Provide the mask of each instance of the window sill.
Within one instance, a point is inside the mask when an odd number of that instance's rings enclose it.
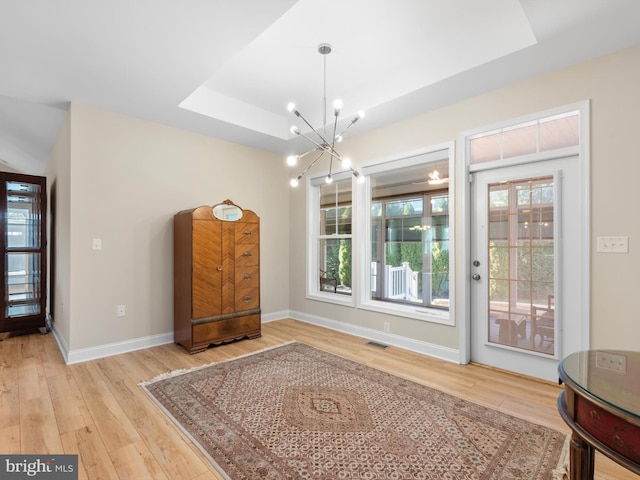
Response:
[[[376,312],[382,313],[429,322],[451,326],[456,325],[451,316],[450,311],[414,306],[394,304],[387,302],[369,300],[360,304],[359,308]]]
[[[355,303],[352,295],[347,295],[334,293],[315,292],[311,293],[307,293],[306,298],[310,300],[314,300],[329,303],[350,307],[354,307]]]

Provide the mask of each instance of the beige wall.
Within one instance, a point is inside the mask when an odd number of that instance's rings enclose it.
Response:
[[[70,351],[173,332],[172,221],[177,211],[230,199],[242,207],[253,210],[261,217],[261,295],[263,315],[287,310],[289,302],[288,262],[289,238],[287,174],[283,161],[274,154],[73,103],[70,110],[70,171],[53,157],[50,176],[66,177],[57,190],[60,197],[69,196],[69,258],[64,258],[64,245],[58,245],[58,268],[66,263],[69,286],[62,296],[68,298],[64,312],[57,308],[54,316],[69,326],[62,331]],[[116,305],[126,305],[126,317],[116,317]],[[92,238],[101,238],[102,250],[92,251]]]
[[[370,161],[457,139],[461,132],[506,120],[585,100],[591,100],[591,226],[592,230],[591,277],[591,347],[637,349],[640,330],[638,326],[639,310],[635,295],[640,289],[640,276],[637,271],[640,264],[640,251],[635,240],[640,238],[640,219],[637,214],[640,192],[636,184],[640,174],[640,158],[637,147],[637,138],[640,131],[640,45],[608,56],[496,90],[379,130],[354,137],[341,144],[341,154],[349,156],[357,163]],[[347,325],[362,326],[382,331],[382,321],[391,321],[391,333],[429,343],[458,349],[458,328],[377,314],[305,299],[305,275],[302,266],[305,262],[305,193],[303,187],[291,192],[291,223],[301,228],[291,228],[291,308],[294,312],[337,320]],[[596,236],[629,235],[629,254],[623,255],[594,253]],[[458,299],[457,310],[463,312],[462,299]],[[458,209],[458,220],[466,214]]]
[[[65,306],[70,305],[70,282],[69,265],[71,252],[70,247],[70,185],[71,177],[70,166],[71,146],[70,115],[68,114],[65,118],[51,153],[50,160],[46,167],[48,203],[48,254],[50,269],[48,283],[49,305],[53,305],[53,311],[49,311],[50,316],[55,319],[55,325],[67,349],[71,338],[69,311]]]
[[[16,173],[22,173],[8,165],[4,164],[5,163],[0,162],[0,170],[1,172]]]

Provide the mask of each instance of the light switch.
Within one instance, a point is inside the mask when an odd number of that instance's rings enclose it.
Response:
[[[628,236],[612,236],[610,237],[597,237],[597,252],[604,253],[628,253]]]
[[[101,239],[99,238],[93,238],[92,241],[92,250],[96,251],[102,249]]]

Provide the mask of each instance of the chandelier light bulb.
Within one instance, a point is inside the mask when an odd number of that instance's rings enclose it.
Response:
[[[365,112],[363,110],[359,110],[357,113],[358,117],[359,118],[361,119],[365,117]]]
[[[327,184],[331,184],[333,182],[332,175],[330,174],[328,174],[325,180],[325,181]]]
[[[287,164],[290,166],[294,166],[297,164],[298,160],[298,156],[294,155],[291,155],[287,157]]]
[[[334,112],[335,116],[338,116],[343,106],[343,104],[342,100],[338,99],[336,99],[333,104],[334,108]]]
[[[357,181],[360,185],[361,184],[365,183],[366,179],[365,176],[359,174],[357,177]]]
[[[291,102],[287,104],[287,109],[289,112],[293,112],[295,109],[295,104],[292,102]]]
[[[336,135],[335,140],[338,143],[342,142],[343,138],[342,135]]]
[[[299,184],[299,182],[297,178],[292,178],[290,181],[291,188],[292,187],[296,188]]]
[[[350,159],[351,158],[343,158],[341,161],[342,166],[346,169],[348,169],[351,167],[352,163]]]
[[[300,131],[297,126],[293,125],[295,126],[291,126],[290,131],[291,133],[296,135],[300,135]]]

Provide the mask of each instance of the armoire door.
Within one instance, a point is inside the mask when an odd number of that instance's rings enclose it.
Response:
[[[193,220],[192,243],[193,252],[192,265],[192,318],[197,319],[211,317],[222,314],[222,282],[223,266],[222,243],[222,227],[220,221],[200,220]]]
[[[1,172],[0,177],[0,213],[2,217],[0,224],[0,246],[2,253],[0,261],[4,274],[1,284],[2,314],[0,321],[0,331],[5,332],[27,330],[45,327],[46,305],[46,179],[41,177]]]

